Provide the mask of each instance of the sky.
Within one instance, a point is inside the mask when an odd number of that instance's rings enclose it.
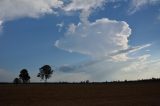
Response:
[[[84,0],[29,0],[0,0],[0,82],[12,82],[15,77],[18,77],[20,70],[27,69],[31,77],[31,82],[38,82],[41,80],[36,77],[41,67],[47,64],[51,66],[55,71],[52,76],[48,81],[51,82],[67,81],[72,82],[89,80],[98,82],[102,81],[125,80],[129,80],[146,79],[154,77],[156,78],[160,78],[160,34],[160,0]]]

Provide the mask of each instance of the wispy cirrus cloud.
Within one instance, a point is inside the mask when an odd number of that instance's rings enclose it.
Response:
[[[130,8],[128,12],[130,13],[128,14],[133,14],[138,11],[142,9],[147,6],[154,5],[159,5],[160,3],[160,1],[158,0],[131,0],[131,4]]]
[[[141,51],[141,50],[149,47],[153,44],[143,44],[145,45],[137,46],[133,47],[131,46],[126,49],[114,51],[111,55],[111,57],[113,60],[114,61],[128,61],[126,60],[131,59],[133,58],[128,56],[129,54]]]

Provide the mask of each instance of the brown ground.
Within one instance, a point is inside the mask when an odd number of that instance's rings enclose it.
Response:
[[[0,85],[0,106],[160,106],[160,82],[134,82],[130,83],[121,83],[99,84],[36,84],[20,85],[6,84]]]

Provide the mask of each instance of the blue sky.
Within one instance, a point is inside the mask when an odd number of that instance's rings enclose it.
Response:
[[[31,81],[40,81],[36,76],[40,67],[46,64],[50,65],[56,70],[50,81],[78,81],[89,80],[93,81],[120,80],[126,79],[130,80],[146,78],[159,77],[160,73],[159,69],[160,63],[160,52],[159,48],[160,42],[159,36],[160,32],[160,4],[159,0],[88,0],[84,1],[80,0],[41,0],[37,1],[27,0],[2,0],[0,3],[0,81],[11,81],[18,76],[20,69],[27,68],[31,76]]]

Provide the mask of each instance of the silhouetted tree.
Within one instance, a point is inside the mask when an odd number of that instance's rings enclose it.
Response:
[[[89,80],[86,80],[86,83],[89,83]]]
[[[45,65],[38,70],[40,71],[37,76],[38,77],[40,77],[43,81],[44,79],[46,83],[48,78],[49,79],[53,73],[53,72],[52,68],[48,65]]]
[[[18,84],[22,82],[21,81],[19,78],[15,78],[13,81],[14,84]]]
[[[27,70],[26,69],[22,69],[20,72],[19,78],[24,82],[22,83],[28,83],[30,79],[30,77]]]

